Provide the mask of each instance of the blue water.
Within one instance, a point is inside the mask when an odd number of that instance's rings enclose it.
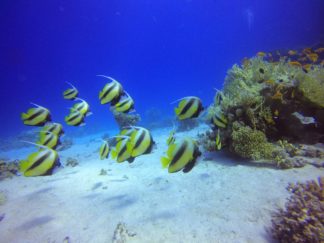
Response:
[[[94,114],[86,119],[86,131],[113,129],[116,125],[107,106],[100,105],[97,94],[106,82],[95,74],[106,74],[120,81],[135,101],[136,110],[141,114],[153,107],[160,109],[163,116],[173,116],[173,108],[169,103],[183,96],[194,95],[201,97],[205,106],[211,104],[214,94],[213,88],[221,88],[228,69],[246,56],[250,57],[259,51],[269,51],[277,49],[293,49],[315,44],[323,40],[324,0],[268,1],[164,0],[116,0],[78,1],[2,0],[0,4],[0,24],[1,28],[0,49],[0,66],[1,80],[0,97],[1,101],[0,112],[0,136],[14,135],[25,128],[20,119],[20,113],[28,109],[31,101],[51,109],[53,120],[61,123],[73,102],[62,99],[62,92],[68,87],[64,81],[72,82],[80,91],[80,96],[88,101]]]

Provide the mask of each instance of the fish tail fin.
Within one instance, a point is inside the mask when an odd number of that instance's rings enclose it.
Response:
[[[167,157],[162,156],[161,159],[162,168],[165,168],[169,165],[170,161]]]
[[[22,120],[26,120],[28,118],[28,114],[24,113],[21,113],[21,118]]]

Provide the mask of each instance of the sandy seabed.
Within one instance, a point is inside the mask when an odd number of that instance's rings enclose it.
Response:
[[[153,137],[157,146],[152,153],[138,157],[133,163],[117,163],[111,159],[99,160],[98,148],[101,144],[101,134],[74,139],[75,143],[70,149],[58,153],[63,165],[68,157],[76,158],[80,164],[75,167],[66,167],[59,169],[51,176],[28,178],[21,176],[0,181],[0,191],[4,192],[7,198],[6,203],[0,207],[0,215],[5,216],[0,223],[0,242],[16,243],[63,242],[75,243],[136,242],[146,243],[161,242],[200,242],[247,242],[252,243],[273,242],[268,233],[271,222],[271,214],[284,205],[290,193],[285,189],[289,183],[314,179],[323,174],[324,170],[309,165],[302,168],[285,170],[247,165],[237,163],[236,159],[221,152],[204,154],[199,158],[196,166],[187,175],[182,172],[171,174],[161,168],[160,157],[167,150],[166,140],[170,129],[153,130]],[[0,154],[1,157],[6,156],[12,159],[23,159],[35,148],[27,148]],[[108,175],[99,175],[102,169],[106,170]],[[188,134],[196,135],[197,129]]]

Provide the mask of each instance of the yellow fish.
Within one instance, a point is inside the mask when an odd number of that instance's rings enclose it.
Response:
[[[62,136],[60,135],[64,134],[63,126],[59,123],[50,123],[46,124],[42,129],[41,132],[50,132],[58,136]]]
[[[68,125],[75,126],[81,126],[85,125],[84,118],[86,117],[77,110],[73,110],[69,115],[65,117],[65,121]]]
[[[107,141],[103,141],[103,142],[100,148],[100,159],[102,160],[108,158],[110,149],[109,146],[108,142]]]
[[[22,119],[24,124],[26,125],[35,126],[41,126],[45,124],[47,122],[51,121],[51,116],[50,111],[46,108],[33,103],[30,103],[36,106],[37,107],[28,109],[27,113],[22,113],[21,115],[21,119]]]
[[[219,150],[223,147],[222,146],[220,136],[220,132],[218,128],[216,138],[216,149]]]
[[[64,91],[63,94],[64,99],[70,100],[74,100],[77,97],[79,92],[78,91],[71,83],[67,82],[65,82],[71,86],[71,88]]]
[[[56,149],[56,148],[60,143],[58,135],[55,134],[51,132],[42,132],[41,130],[40,135],[40,137],[38,142],[36,143],[45,146],[51,149]]]
[[[151,152],[154,142],[150,133],[148,130],[142,127],[135,127],[138,129],[134,132],[133,132],[127,144],[127,149],[131,156],[135,158],[143,154],[146,154]]]
[[[198,117],[202,110],[203,111],[204,109],[201,101],[198,97],[192,96],[188,96],[175,101],[170,104],[172,104],[178,101],[180,101],[177,108],[175,108],[175,113],[179,120],[182,120],[194,118]]]
[[[23,174],[24,176],[28,177],[33,176],[37,176],[48,175],[52,174],[54,167],[60,164],[58,155],[56,151],[45,146],[43,146],[36,144],[32,143],[30,143],[42,148],[40,150],[29,155],[26,160],[22,160],[20,164],[20,170]]]
[[[128,113],[130,111],[134,108],[134,101],[131,97],[127,92],[124,93],[128,96],[127,97],[122,99],[115,104],[113,105],[113,109],[118,112]]]
[[[111,82],[106,84],[103,89],[99,94],[99,97],[101,104],[106,104],[110,102],[113,104],[117,103],[119,100],[124,91],[122,86],[119,82],[112,78],[104,75],[96,75],[98,76],[106,78],[110,80],[111,80]]]
[[[181,170],[185,173],[189,172],[194,166],[196,161],[196,158],[201,155],[201,153],[195,141],[190,138],[185,138],[181,140],[181,141],[173,143],[169,146],[165,156],[161,157],[161,163],[163,168],[167,168],[168,166],[168,172],[171,173],[177,172]]]

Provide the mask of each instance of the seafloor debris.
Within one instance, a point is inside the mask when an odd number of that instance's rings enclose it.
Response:
[[[57,151],[61,151],[66,150],[72,147],[73,143],[73,139],[68,137],[64,139],[63,139],[60,145],[57,149]]]
[[[70,157],[68,157],[65,164],[67,166],[74,167],[78,165],[79,163],[77,159]]]
[[[103,176],[108,174],[107,171],[108,170],[102,169],[101,168],[99,175]]]
[[[287,203],[285,209],[281,209],[273,216],[271,234],[272,232],[273,237],[283,243],[288,243],[292,242],[299,243],[311,242],[318,243],[324,242],[324,177],[320,177],[318,181],[309,181],[305,183],[298,183],[295,185],[290,185],[286,188],[293,193]]]
[[[127,242],[127,240],[131,237],[137,236],[136,235],[136,233],[132,232],[129,231],[126,227],[125,223],[119,222],[117,225],[115,230],[114,231],[113,237],[112,239],[112,243],[123,243]]]
[[[6,161],[1,159],[0,162],[0,180],[2,180],[6,178],[12,178],[14,176],[18,175],[19,171],[19,161],[17,160],[5,162]]]

